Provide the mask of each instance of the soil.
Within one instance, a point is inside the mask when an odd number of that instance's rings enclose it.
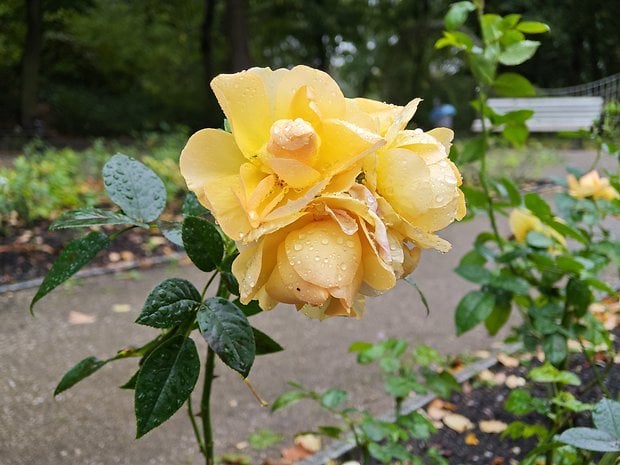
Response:
[[[454,413],[464,416],[472,422],[474,427],[464,432],[459,433],[438,422],[439,430],[427,441],[415,441],[408,445],[409,449],[420,457],[424,457],[429,449],[434,448],[452,465],[472,464],[497,465],[515,465],[537,445],[534,438],[514,440],[508,437],[503,438],[500,433],[485,433],[480,430],[479,422],[485,420],[498,420],[506,424],[516,421],[521,421],[528,424],[549,424],[545,417],[534,413],[518,417],[505,411],[503,406],[512,389],[503,384],[491,385],[482,385],[476,378],[464,384],[462,392],[452,395],[446,404]],[[594,378],[593,367],[580,355],[574,355],[569,365],[568,370],[578,375],[582,382],[581,387],[570,387],[569,391],[580,401],[595,403],[602,398],[601,390],[597,385],[586,392],[581,392],[584,386],[589,386]],[[526,379],[530,369],[541,364],[536,360],[511,368],[507,368],[499,363],[490,369],[497,380],[511,376]],[[620,365],[616,363],[612,367],[606,378],[605,384],[612,398],[617,398],[620,388]],[[574,416],[572,426],[583,426],[592,427],[591,414],[587,412]],[[546,397],[546,385],[536,384],[532,396]],[[354,450],[343,459],[359,460],[359,453]],[[620,348],[619,339],[620,329],[614,329],[617,352]],[[599,373],[602,367],[596,367]]]
[[[49,222],[42,221],[37,223],[28,229],[15,229],[7,235],[0,235],[0,287],[44,277],[61,250],[71,239],[79,237],[84,234],[83,230],[68,229],[49,231]],[[96,268],[115,269],[130,265],[145,267],[152,263],[154,258],[170,256],[182,250],[158,234],[139,228],[135,228],[121,235],[113,241],[109,248],[99,253],[91,263],[85,267],[85,270]],[[103,227],[104,231],[112,231],[117,229]]]

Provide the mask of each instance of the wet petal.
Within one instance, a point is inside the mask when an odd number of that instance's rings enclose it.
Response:
[[[282,158],[273,157],[266,162],[269,166],[277,175],[281,179],[292,188],[299,189],[307,187],[315,183],[320,180],[321,174],[315,169],[296,159]]]
[[[312,305],[322,305],[329,298],[329,294],[326,289],[317,286],[303,279],[297,272],[286,253],[285,248],[285,244],[279,244],[277,256],[277,265],[265,287],[268,294],[277,300],[286,303],[296,304],[301,303],[308,303]]]
[[[336,222],[329,220],[324,220],[311,223],[303,228],[293,232],[287,236],[285,243],[287,257],[292,262],[296,272],[305,280],[318,286],[329,288],[350,284],[353,280],[358,267],[361,262],[361,245],[357,235],[347,236],[340,228]]]
[[[424,212],[429,206],[435,204],[435,198],[429,169],[424,160],[416,154],[408,150],[400,149],[392,149],[381,154],[378,160],[377,173],[377,191],[390,202],[395,210],[406,219],[411,221]]]
[[[389,142],[393,141],[396,137],[397,133],[405,129],[405,128],[415,113],[419,104],[423,99],[417,98],[409,102],[402,110],[391,125],[388,130],[385,137]]]
[[[362,251],[364,271],[363,281],[372,288],[379,291],[384,291],[393,287],[396,282],[396,278],[391,267],[381,259],[373,241],[370,237],[369,233],[365,227],[364,223],[361,224],[364,231],[362,235]]]
[[[449,153],[452,144],[451,143],[454,138],[454,131],[448,128],[436,128],[426,132],[427,134],[433,137],[443,145],[447,153]]]
[[[283,76],[279,83],[277,92],[276,111],[277,118],[294,118],[298,116],[291,112],[292,108],[291,104],[300,88],[305,87],[307,88],[308,95],[314,103],[321,118],[341,117],[345,111],[345,102],[344,97],[338,85],[327,73],[301,65],[293,68]]]
[[[181,154],[180,163],[180,170],[187,183],[190,190],[194,191],[202,203],[209,206],[225,233],[231,238],[236,239],[247,233],[250,227],[247,217],[234,190],[240,186],[239,168],[245,160],[230,134],[223,131],[211,129],[204,129],[194,134],[189,140]]]
[[[236,142],[243,153],[248,159],[256,154],[269,138],[269,130],[274,119],[267,95],[264,82],[266,75],[261,75],[255,72],[243,71],[239,73],[218,75],[211,82],[211,86],[231,126]]]

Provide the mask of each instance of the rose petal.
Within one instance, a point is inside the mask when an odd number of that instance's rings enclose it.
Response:
[[[339,287],[351,283],[361,262],[361,245],[357,235],[349,236],[344,233],[336,222],[329,220],[314,222],[288,235],[285,242],[286,254],[298,274],[305,280],[318,286],[325,288]]]

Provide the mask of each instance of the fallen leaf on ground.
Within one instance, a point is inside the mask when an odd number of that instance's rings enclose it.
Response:
[[[483,420],[479,422],[479,430],[485,433],[496,434],[503,432],[507,428],[507,424],[501,421],[497,420]]]
[[[304,435],[299,435],[295,437],[294,444],[302,447],[308,451],[314,453],[318,452],[322,447],[321,443],[321,439],[319,436],[312,434],[302,434]]]
[[[503,353],[499,353],[497,357],[498,362],[508,368],[515,368],[519,366],[519,360],[516,358]]]
[[[468,433],[465,437],[465,444],[470,445],[479,445],[480,442],[474,433]]]
[[[447,415],[454,411],[455,407],[454,405],[448,402],[445,402],[440,399],[435,399],[430,402],[426,410],[429,418],[436,421],[443,419]]]
[[[240,450],[247,449],[245,448],[249,447],[249,443],[246,441],[243,441],[236,443],[235,446],[236,449]]]
[[[121,255],[117,252],[110,252],[108,255],[108,257],[109,261],[113,263],[117,262],[121,260]]]
[[[84,324],[90,324],[94,323],[97,319],[95,315],[91,315],[76,311],[70,311],[68,318],[68,322],[71,324],[77,324],[75,325]]]
[[[474,426],[472,422],[467,418],[459,414],[452,413],[447,415],[442,419],[445,424],[451,429],[457,432],[462,433],[473,428]]]
[[[514,375],[510,375],[505,379],[505,384],[508,388],[513,389],[523,386],[526,384],[526,380],[522,377],[521,377]]]
[[[133,261],[135,258],[135,254],[130,251],[126,250],[122,250],[120,254],[122,260],[127,261]]]
[[[475,352],[474,351],[473,355],[481,359],[485,359],[490,357],[491,355],[492,354],[488,351],[486,350],[479,350]]]
[[[293,462],[301,460],[310,456],[313,453],[302,447],[297,445],[289,448],[286,448],[281,451],[283,459],[287,461]]]
[[[114,304],[112,307],[112,311],[116,313],[126,313],[131,311],[131,305],[129,304]]]

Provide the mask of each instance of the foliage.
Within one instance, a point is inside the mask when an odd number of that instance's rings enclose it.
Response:
[[[63,211],[80,207],[86,208],[104,204],[106,200],[103,191],[103,186],[97,178],[107,158],[110,150],[117,150],[140,158],[142,162],[158,174],[163,179],[168,199],[173,199],[181,194],[180,187],[183,183],[177,164],[179,152],[187,136],[187,131],[181,128],[167,133],[147,134],[132,145],[125,145],[97,140],[89,147],[83,150],[76,150],[69,148],[56,149],[36,140],[25,146],[22,154],[15,159],[12,167],[0,167],[0,231],[5,231],[11,226],[18,224],[31,225],[40,219],[53,220]]]
[[[463,1],[453,4],[446,16],[444,36],[435,45],[440,48],[451,47],[463,56],[477,81],[478,98],[471,104],[482,117],[482,134],[466,142],[451,155],[459,162],[477,164],[479,185],[464,185],[470,215],[484,213],[489,220],[491,230],[480,233],[475,239],[472,250],[464,255],[455,271],[463,278],[479,286],[464,296],[456,307],[455,324],[459,335],[481,324],[492,334],[496,334],[508,321],[513,310],[519,310],[522,323],[512,329],[512,339],[521,341],[529,352],[542,349],[547,364],[530,372],[531,382],[548,384],[547,397],[532,396],[526,388],[513,391],[505,404],[507,411],[522,415],[533,411],[548,417],[551,427],[514,422],[505,433],[514,437],[538,437],[538,446],[527,455],[524,463],[535,463],[539,456],[545,456],[545,463],[580,463],[569,446],[559,447],[554,437],[569,425],[574,413],[587,410],[591,407],[575,399],[565,386],[579,384],[579,379],[567,370],[569,355],[568,340],[580,341],[583,356],[593,366],[593,346],[604,346],[602,357],[608,367],[613,363],[614,350],[609,332],[588,310],[597,295],[616,294],[602,275],[611,265],[617,269],[619,258],[616,241],[604,220],[620,213],[617,172],[609,176],[610,187],[602,197],[598,193],[604,182],[592,174],[598,184],[582,194],[562,183],[553,206],[539,194],[532,192],[523,195],[511,177],[492,175],[489,168],[488,153],[494,129],[501,131],[501,138],[515,147],[523,147],[528,135],[526,122],[533,112],[519,111],[498,114],[487,105],[487,96],[492,93],[514,97],[531,95],[535,90],[527,79],[504,68],[525,63],[534,55],[541,42],[526,39],[526,35],[548,32],[546,24],[522,20],[519,14],[498,15],[484,12],[483,3]],[[579,136],[594,138],[600,151],[609,138],[604,129]],[[513,236],[502,234],[498,225],[498,215],[507,216]],[[474,35],[465,25],[471,12],[476,14],[480,36]],[[597,382],[606,393],[602,373],[594,367]],[[584,173],[572,173],[579,177]]]
[[[460,390],[460,386],[447,370],[447,359],[430,347],[422,345],[409,349],[407,341],[396,339],[389,339],[380,343],[354,342],[348,350],[357,353],[357,362],[362,365],[377,363],[382,370],[384,385],[384,393],[394,401],[393,419],[380,418],[375,416],[369,411],[352,407],[348,392],[337,388],[330,388],[320,392],[308,389],[297,383],[288,383],[294,388],[283,393],[272,404],[272,411],[282,410],[304,399],[313,400],[323,409],[341,421],[339,425],[319,426],[314,433],[338,439],[348,434],[352,436],[365,464],[369,463],[370,457],[381,463],[393,463],[397,461],[407,461],[414,464],[423,463],[421,458],[414,455],[403,444],[411,440],[427,440],[436,430],[430,420],[416,411],[403,412],[403,402],[412,393],[423,394],[433,392],[443,397],[449,396],[451,392]],[[448,462],[431,448],[427,453],[425,462],[441,465]]]

